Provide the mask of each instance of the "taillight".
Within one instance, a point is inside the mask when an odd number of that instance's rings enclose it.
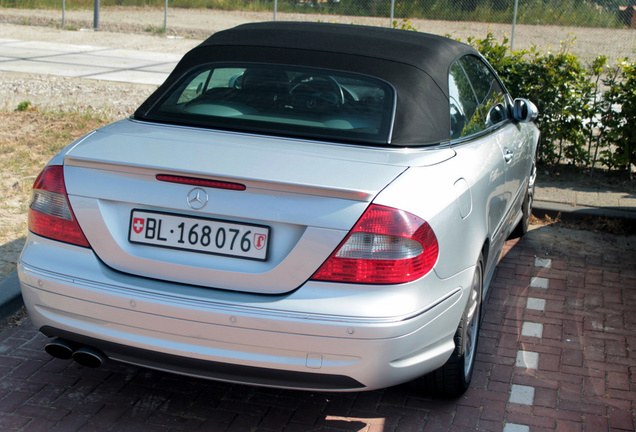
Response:
[[[63,166],[59,165],[52,165],[44,168],[35,181],[33,188],[33,194],[29,214],[29,230],[38,235],[52,239],[85,247],[90,247],[74,215],[69,203],[64,181]]]
[[[396,284],[408,282],[418,279],[428,273],[436,263],[438,256],[438,243],[434,232],[426,221],[405,211],[378,205],[371,205],[336,250],[313,276],[312,280],[369,284]]]

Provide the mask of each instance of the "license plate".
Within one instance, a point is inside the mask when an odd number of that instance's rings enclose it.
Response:
[[[270,235],[270,228],[266,226],[247,224],[214,219],[194,217],[138,210],[132,210],[129,231],[129,242],[134,243],[204,253],[264,261],[266,260]]]

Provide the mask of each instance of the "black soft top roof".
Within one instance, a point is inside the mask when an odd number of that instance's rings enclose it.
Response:
[[[242,25],[213,35],[203,42],[200,46],[225,45],[275,47],[357,55],[405,63],[421,69],[440,83],[446,79],[449,66],[458,56],[468,53],[477,53],[473,48],[457,41],[444,37],[423,33],[385,28],[323,23],[289,22],[269,22]]]
[[[395,87],[397,94],[397,104],[392,136],[387,140],[394,146],[418,146],[438,144],[450,140],[450,114],[448,88],[448,72],[453,61],[464,55],[479,55],[475,49],[467,45],[445,37],[411,31],[354,25],[299,22],[266,22],[246,24],[216,33],[186,54],[166,81],[135,113],[135,117],[142,119],[155,102],[178,80],[185,74],[200,65],[213,62],[266,62],[328,68],[372,75],[387,81]]]

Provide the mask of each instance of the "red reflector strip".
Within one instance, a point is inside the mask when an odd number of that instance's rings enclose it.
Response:
[[[204,187],[233,190],[242,191],[246,189],[245,185],[237,183],[203,179],[181,176],[167,175],[159,174],[155,178],[160,181]]]

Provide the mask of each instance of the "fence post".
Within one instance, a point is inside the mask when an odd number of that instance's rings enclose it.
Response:
[[[99,16],[100,0],[94,0],[94,29],[98,29],[99,27]]]
[[[168,6],[168,0],[165,0],[164,13],[164,36],[167,35],[167,24]]]
[[[65,28],[65,0],[62,0],[62,28]]]
[[[273,17],[273,21],[277,21],[277,4],[278,4],[277,0],[274,0],[274,6]]]
[[[510,51],[514,51],[514,39],[516,27],[516,22],[518,7],[518,0],[515,0],[513,16],[512,30],[511,41]]]
[[[394,26],[393,25],[394,18],[395,0],[391,0],[390,20],[390,27]]]

